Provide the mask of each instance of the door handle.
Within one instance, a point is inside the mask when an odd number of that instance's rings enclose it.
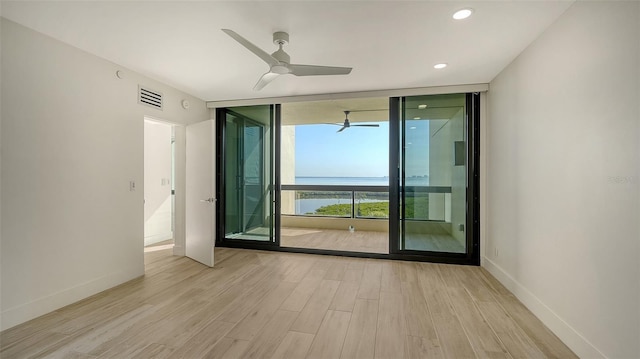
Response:
[[[212,203],[216,202],[216,199],[211,197],[206,199],[201,199],[200,202],[205,202]]]

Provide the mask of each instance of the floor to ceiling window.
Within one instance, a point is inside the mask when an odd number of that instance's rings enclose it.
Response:
[[[476,264],[478,256],[477,219],[477,128],[478,94],[452,94],[390,98],[375,98],[303,102],[218,109],[218,169],[219,223],[218,240],[220,245],[308,252],[441,261]]]
[[[475,223],[467,216],[474,211],[472,194],[474,187],[473,171],[470,165],[474,164],[473,137],[472,115],[474,95],[468,94],[449,94],[445,95],[415,96],[395,99],[399,117],[396,130],[398,134],[398,151],[393,162],[397,161],[397,176],[398,186],[395,190],[398,196],[398,238],[396,250],[399,253],[427,253],[432,256],[444,254],[466,258],[474,251],[472,233],[467,230]]]

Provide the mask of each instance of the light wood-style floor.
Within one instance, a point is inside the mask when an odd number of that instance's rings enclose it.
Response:
[[[434,264],[216,248],[216,268],[207,268],[187,258],[170,256],[171,249],[145,252],[146,275],[115,288],[0,333],[0,358],[350,358],[575,358],[574,354],[501,285],[482,268]]]
[[[284,247],[333,250],[342,251],[389,254],[389,232],[361,231],[350,232],[346,230],[307,228],[294,228],[282,227],[281,232],[280,246]],[[466,248],[449,235],[407,233],[405,238],[406,249],[424,251],[436,251],[441,252],[464,253]]]
[[[362,231],[349,232],[348,230],[301,228],[286,228],[281,228],[280,245],[283,247],[318,249],[372,253],[376,253],[389,254],[389,234],[384,232]]]

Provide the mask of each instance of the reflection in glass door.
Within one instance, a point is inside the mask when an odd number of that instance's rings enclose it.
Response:
[[[224,197],[223,204],[224,212],[223,233],[225,239],[234,239],[272,242],[274,238],[273,150],[272,132],[273,126],[272,106],[256,106],[224,109],[224,132],[223,164],[221,170],[224,174]]]
[[[402,99],[400,111],[399,138],[400,155],[399,164],[399,237],[398,251],[453,253],[464,254],[468,252],[467,219],[468,147],[467,94],[450,94],[446,95],[412,96]]]

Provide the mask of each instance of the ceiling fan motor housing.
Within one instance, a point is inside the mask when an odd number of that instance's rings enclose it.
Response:
[[[274,32],[273,35],[273,42],[277,45],[285,45],[289,43],[289,34],[285,32]]]
[[[288,44],[289,40],[289,34],[285,32],[273,32],[273,42],[280,47],[279,49],[270,55],[280,62],[288,64],[290,63],[290,57],[283,49],[283,45]],[[288,73],[289,71],[284,72],[275,72],[278,73]]]

